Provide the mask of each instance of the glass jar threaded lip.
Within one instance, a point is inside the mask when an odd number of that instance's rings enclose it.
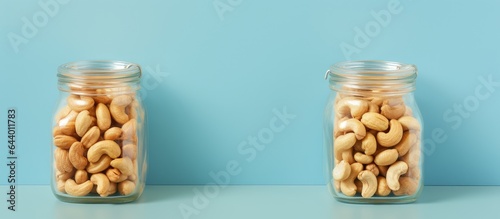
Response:
[[[334,64],[327,72],[324,78],[328,78],[330,83],[330,89],[340,92],[346,93],[350,93],[354,95],[363,95],[363,93],[368,93],[372,96],[381,95],[385,96],[402,95],[414,91],[417,74],[417,66],[410,64],[406,64],[398,62],[373,60],[364,60],[360,61],[345,61]]]
[[[58,67],[58,87],[60,91],[90,95],[93,93],[86,92],[86,89],[90,90],[115,88],[127,86],[129,91],[137,91],[140,87],[141,69],[140,65],[131,62],[110,60],[90,60],[86,61],[76,61],[63,64]],[[83,89],[74,89],[76,88],[85,88]]]

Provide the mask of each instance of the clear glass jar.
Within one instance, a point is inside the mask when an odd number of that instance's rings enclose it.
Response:
[[[333,65],[324,77],[329,79],[329,86],[332,92],[326,105],[324,116],[324,134],[325,138],[327,183],[329,189],[335,198],[340,201],[352,203],[406,203],[415,201],[421,192],[423,185],[422,137],[423,129],[422,118],[413,94],[417,72],[416,66],[402,63],[385,61],[347,61]]]
[[[145,186],[145,181],[147,165],[147,153],[145,141],[145,112],[138,94],[140,86],[141,68],[137,64],[120,61],[78,61],[61,65],[58,69],[58,87],[60,91],[60,96],[57,109],[54,115],[53,126],[53,141],[52,150],[53,154],[52,189],[55,196],[62,201],[85,203],[119,203],[133,201],[141,195]]]

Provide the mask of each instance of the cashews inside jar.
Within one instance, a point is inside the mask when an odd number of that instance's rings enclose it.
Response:
[[[330,178],[328,183],[335,198],[341,201],[356,203],[401,203],[414,201],[422,187],[422,140],[421,142],[423,128],[421,116],[413,96],[416,74],[416,66],[394,62],[380,61],[347,61],[336,64],[330,68],[325,78],[329,80],[332,92],[325,113],[325,146],[328,152]]]
[[[59,89],[63,94],[57,112],[54,116],[53,136],[54,166],[53,184],[55,196],[63,201],[74,202],[96,202],[113,203],[133,201],[141,195],[145,184],[145,153],[143,135],[145,116],[138,93],[140,78],[140,67],[132,63],[117,61],[84,61],[65,64],[59,68]],[[95,201],[101,199],[107,201]]]

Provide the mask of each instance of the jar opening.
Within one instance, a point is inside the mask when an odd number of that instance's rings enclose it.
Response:
[[[329,79],[331,89],[340,92],[356,94],[368,92],[370,96],[377,95],[383,95],[385,96],[406,94],[415,90],[415,80],[417,76],[417,69],[415,65],[389,61],[381,61],[369,60],[367,61],[347,61],[338,63],[334,65],[328,70],[326,75]]]
[[[58,67],[58,88],[62,91],[78,94],[90,94],[87,90],[106,89],[115,88],[114,91],[120,91],[124,93],[129,92],[133,92],[139,89],[140,85],[141,69],[138,64],[122,61],[92,60],[94,61],[79,61],[67,63]],[[126,87],[129,89],[115,89],[121,87]]]

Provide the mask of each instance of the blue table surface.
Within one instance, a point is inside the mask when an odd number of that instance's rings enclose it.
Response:
[[[386,219],[397,218],[500,218],[500,186],[426,186],[418,201],[410,204],[385,205],[349,204],[339,202],[331,197],[325,186],[228,186],[219,190],[206,190],[210,193],[205,193],[205,186],[147,186],[142,196],[135,202],[124,204],[79,204],[65,203],[58,200],[53,196],[49,186],[45,185],[24,185],[18,186],[16,200],[16,212],[7,209],[8,203],[3,200],[0,219],[35,218],[93,219],[106,218],[120,219],[137,218],[191,218],[196,219],[215,218],[219,219],[230,218],[246,219],[267,218],[284,218],[288,219],[309,218],[313,219],[330,218],[380,218]],[[0,186],[4,200],[7,199],[8,186]],[[199,195],[198,191],[209,196]],[[184,216],[181,209],[185,210]]]

